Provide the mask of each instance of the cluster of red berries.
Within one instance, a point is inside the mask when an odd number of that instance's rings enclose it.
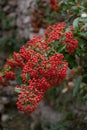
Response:
[[[20,94],[19,95],[17,104],[19,109],[24,111],[31,112],[36,108],[39,102],[42,98],[44,94],[50,87],[60,84],[66,76],[66,71],[68,67],[68,63],[65,61],[63,61],[64,56],[61,54],[55,54],[52,56],[48,57],[48,58],[41,54],[34,52],[37,53],[33,55],[33,52],[31,55],[29,59],[27,60],[25,65],[23,69],[22,70],[22,79],[24,83],[24,85],[22,85]],[[25,85],[26,83],[26,87]]]
[[[73,33],[71,31],[75,31],[74,30],[73,26],[70,26],[69,30],[70,28],[70,31],[68,31],[65,30],[66,24],[67,23],[62,22],[62,23],[51,25],[53,26],[50,26],[46,29],[45,36],[47,43],[51,44],[52,43],[58,40],[60,40],[60,44],[61,43],[66,46],[66,50],[67,50],[69,54],[71,54],[75,51],[78,46],[78,42],[74,37]]]
[[[46,30],[45,34],[45,38],[48,40],[45,40],[49,43],[53,43],[54,41],[58,40],[63,36],[64,38],[64,33],[63,32],[66,26],[66,23],[65,22],[61,22],[63,23],[55,24],[53,25],[48,27]]]
[[[22,111],[30,113],[35,110],[38,104],[43,97],[45,92],[51,87],[59,84],[64,80],[66,76],[66,72],[68,68],[68,64],[64,59],[64,58],[63,54],[59,54],[56,50],[53,52],[53,43],[61,38],[63,42],[62,43],[66,44],[66,48],[70,54],[72,52],[76,49],[76,40],[74,40],[74,36],[69,32],[64,33],[64,31],[66,24],[64,23],[60,23],[48,27],[43,38],[39,37],[34,37],[29,41],[27,41],[26,45],[21,47],[19,53],[14,53],[12,57],[13,58],[7,59],[6,65],[4,66],[4,70],[1,74],[0,79],[0,83],[3,85],[2,83],[6,81],[4,80],[14,80],[17,70],[18,69],[22,70],[20,75],[22,80],[22,85],[20,86],[16,86],[15,89],[19,94],[17,104],[18,109],[22,110]],[[52,53],[48,53],[51,52],[52,50]],[[69,50],[70,48],[71,50],[71,51]]]
[[[66,32],[65,35],[66,36],[65,41],[66,48],[69,54],[72,54],[78,46],[78,42],[75,38],[74,40],[74,36],[72,32]]]
[[[50,6],[52,11],[56,9],[58,6],[58,0],[50,0]]]
[[[9,85],[9,80],[15,80],[15,73],[9,70],[7,71],[5,71],[2,76],[2,73],[0,76],[0,83],[2,86],[6,86]]]

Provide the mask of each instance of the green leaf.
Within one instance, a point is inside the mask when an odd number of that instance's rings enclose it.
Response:
[[[87,32],[83,32],[79,33],[79,35],[84,37],[87,38]]]
[[[57,49],[56,51],[60,53],[61,52],[67,47],[64,45],[60,45]]]
[[[81,81],[82,81],[82,76],[79,76],[79,77],[75,79],[74,84],[73,96],[76,96],[79,90]]]
[[[28,72],[26,75],[26,79],[29,80],[30,78],[30,76]]]
[[[77,18],[73,21],[73,26],[74,28],[78,28],[79,22],[80,17],[79,19],[79,17]]]
[[[83,49],[84,49],[85,41],[82,39],[78,37],[75,38],[78,40],[80,48]],[[82,50],[81,49],[81,51],[82,51]]]
[[[82,25],[81,31],[83,29],[87,29],[87,23],[83,26]]]
[[[15,88],[15,92],[20,93],[20,88]]]
[[[80,17],[79,22],[85,23],[83,24],[87,23],[87,19],[85,18],[81,18]]]
[[[60,1],[58,5],[60,6],[65,3],[63,2],[65,1]]]
[[[72,6],[72,10],[77,10],[78,8],[78,6]]]
[[[76,10],[75,11],[79,10],[83,10],[86,9],[82,6],[72,6],[72,10]]]

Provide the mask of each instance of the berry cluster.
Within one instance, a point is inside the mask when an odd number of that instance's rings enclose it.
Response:
[[[58,6],[58,1],[56,0],[50,0],[50,4],[51,10],[55,10]]]
[[[74,30],[73,26],[70,26],[69,30],[70,28],[70,31],[68,31],[65,30],[66,24],[67,23],[62,22],[62,23],[51,25],[53,26],[49,26],[46,30],[45,34],[46,42],[50,44],[56,41],[60,41],[61,44],[65,45],[66,49],[66,51],[70,54],[71,54],[75,51],[78,46],[78,42],[74,37],[73,33],[71,31],[75,31]]]
[[[66,48],[69,54],[72,54],[78,46],[78,41],[74,39],[74,36],[72,32],[66,32],[65,34],[66,38],[65,39],[65,43],[64,43],[66,46]]]
[[[15,73],[9,70],[7,71],[4,72],[4,73],[0,75],[0,83],[2,86],[6,86],[9,85],[9,80],[15,80]]]
[[[71,53],[75,50],[77,46],[76,45],[77,41],[74,38],[73,34],[70,32],[65,32],[64,33],[66,24],[64,23],[60,23],[48,27],[43,38],[39,37],[34,37],[23,46],[21,48],[18,53],[14,52],[12,58],[8,59],[3,71],[1,73],[0,80],[0,84],[4,85],[3,84],[3,83],[10,80],[14,80],[17,74],[16,75],[17,70],[21,70],[21,72],[20,76],[22,80],[22,82],[21,86],[16,85],[15,89],[19,94],[17,104],[18,109],[22,110],[22,111],[30,113],[35,110],[38,104],[43,97],[45,92],[51,87],[60,84],[64,80],[66,76],[66,72],[68,68],[68,64],[64,59],[64,58],[63,54],[61,54],[55,51],[53,51],[54,43],[55,41],[59,41],[60,39],[60,43],[61,43],[61,39],[64,45],[66,45],[66,49],[67,49],[69,53]],[[57,45],[59,46],[62,44],[59,44]],[[52,54],[51,52],[52,50]]]
[[[54,41],[58,40],[62,37],[64,37],[64,36],[63,32],[66,26],[66,23],[62,22],[62,23],[51,25],[53,26],[49,26],[46,30],[45,34],[45,38],[48,40],[45,40],[49,43],[53,43]]]

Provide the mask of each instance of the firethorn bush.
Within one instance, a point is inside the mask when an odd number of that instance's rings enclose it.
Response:
[[[12,57],[8,59],[7,58],[7,63],[6,63],[0,76],[0,83],[3,85],[5,85],[9,83],[9,80],[14,80],[16,76],[16,71],[20,69],[21,73],[20,76],[22,81],[22,85],[21,86],[17,85],[15,88],[15,91],[19,92],[17,105],[19,109],[25,112],[32,112],[37,106],[39,102],[43,97],[44,93],[51,87],[55,86],[61,83],[65,79],[67,70],[68,70],[68,63],[65,58],[61,51],[65,51],[69,55],[73,53],[79,45],[78,41],[75,39],[73,34],[71,30],[69,31],[66,30],[66,24],[64,23],[59,23],[48,27],[43,37],[34,37],[23,46],[21,48],[18,53],[14,52]]]
[[[62,52],[69,65],[70,70],[69,71],[69,76],[67,75],[65,84],[63,92],[64,92],[70,89],[71,90],[72,90],[74,96],[80,96],[82,101],[86,104],[86,100],[84,101],[82,100],[86,99],[87,99],[86,96],[87,89],[86,91],[87,77],[86,75],[87,69],[86,63],[87,59],[87,51],[86,53],[87,45],[86,46],[87,38],[87,2],[86,0],[80,1],[82,0],[65,0],[67,1],[61,0],[37,0],[37,4],[35,4],[35,8],[32,12],[33,16],[32,14],[31,22],[32,26],[34,29],[33,31],[35,32],[39,32],[40,27],[46,28],[48,25],[52,25],[59,22],[64,22],[66,23],[66,27],[67,33],[72,31],[73,34],[75,38],[79,43],[79,45],[75,52],[74,51],[71,55],[69,52],[69,54],[63,50]],[[73,49],[69,49],[68,52],[69,50],[71,51]],[[56,46],[58,45],[55,42]],[[60,48],[64,49],[62,47],[62,46]],[[38,18],[38,23],[37,21]],[[68,50],[68,45],[67,48]],[[77,83],[75,82],[78,81]]]
[[[21,47],[18,53],[14,52],[12,56],[11,57],[7,59],[6,63],[0,73],[0,84],[3,86],[7,86],[10,82],[10,80],[14,80],[18,77],[20,77],[21,83],[15,86],[15,90],[18,94],[17,107],[22,111],[29,113],[33,112],[37,107],[39,103],[43,98],[46,91],[52,87],[55,87],[63,83],[63,86],[62,91],[65,92],[68,90],[72,90],[74,96],[78,95],[82,96],[82,99],[87,99],[86,89],[87,79],[87,57],[86,53],[87,45],[87,8],[86,10],[87,5],[87,1],[83,0],[83,1],[74,0],[76,1],[70,0],[65,1],[63,0],[59,1],[55,0],[44,1],[38,0],[36,8],[33,12],[33,16],[32,21],[33,22],[32,26],[37,29],[42,24],[46,29],[43,37],[39,36],[34,36],[31,40],[27,41],[25,45]],[[34,22],[38,17],[40,22],[35,26],[34,27],[35,23]],[[42,16],[44,16],[42,20],[41,21]],[[61,20],[58,19],[61,18]],[[38,9],[39,6],[40,8]],[[35,14],[37,13],[38,15]],[[16,72],[21,72],[19,73]]]

